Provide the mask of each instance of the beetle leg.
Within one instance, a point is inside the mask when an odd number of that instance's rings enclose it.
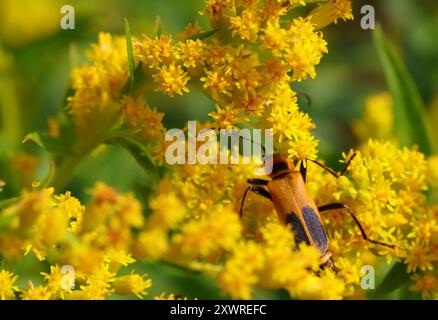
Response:
[[[357,153],[354,153],[347,162],[342,171],[338,172],[336,172],[323,164],[317,161],[318,160],[306,159],[314,163],[324,169],[337,178],[344,175],[344,174],[347,170],[353,159],[356,157]]]
[[[302,177],[304,181],[305,182],[306,182],[307,170],[307,162],[308,161],[304,160],[302,162],[301,160],[300,168],[300,172]]]
[[[361,224],[349,206],[341,203],[332,203],[330,204],[329,204],[318,207],[319,212],[334,210],[341,209],[345,209],[347,210],[354,221],[359,228],[361,232],[362,238],[366,241],[376,244],[389,247],[393,249],[397,246],[389,244],[383,242],[377,241],[369,238],[365,232]]]
[[[243,216],[243,212],[244,204],[248,191],[251,191],[264,197],[270,200],[272,200],[272,196],[271,195],[268,191],[263,188],[258,186],[250,185],[245,191],[243,196],[239,212],[239,216],[241,217]]]

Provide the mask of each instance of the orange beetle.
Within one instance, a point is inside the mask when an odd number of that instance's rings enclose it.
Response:
[[[301,162],[299,171],[294,171],[294,165],[286,158],[275,154],[272,158],[272,172],[268,175],[272,180],[254,179],[248,179],[247,181],[250,185],[245,191],[242,200],[240,210],[240,217],[243,213],[244,203],[249,190],[264,197],[272,201],[281,223],[290,225],[294,232],[296,245],[304,242],[310,245],[316,246],[321,253],[321,267],[332,266],[331,257],[329,250],[329,241],[320,216],[320,212],[341,209],[346,209],[359,228],[363,239],[372,243],[389,247],[394,249],[395,246],[371,239],[366,234],[363,228],[349,206],[341,203],[333,203],[317,207],[315,203],[307,190],[305,185],[307,170],[304,160]],[[343,175],[356,154],[353,154],[342,171],[337,173],[320,163],[314,160],[309,160],[323,168],[336,177],[339,177]]]

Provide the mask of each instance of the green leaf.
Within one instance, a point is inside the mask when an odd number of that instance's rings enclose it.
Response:
[[[387,274],[378,288],[377,288],[373,297],[375,299],[381,299],[405,284],[406,282],[410,280],[409,276],[407,272],[407,265],[402,263],[398,262],[393,265],[393,266]]]
[[[161,16],[156,16],[155,22],[155,26],[154,29],[157,37],[160,37],[162,34],[163,28],[162,21],[160,17]]]
[[[426,154],[432,154],[436,151],[431,134],[431,125],[427,117],[425,105],[413,80],[401,59],[396,53],[390,42],[387,39],[380,27],[377,27],[373,34],[374,43],[378,53],[393,100],[394,110],[394,131],[401,144],[407,146],[418,144],[422,152]]]
[[[148,177],[150,178],[154,185],[154,188],[158,184],[159,178],[158,169],[155,164],[148,152],[140,143],[129,138],[125,137],[115,137],[107,141],[107,143],[120,146],[129,151],[136,161],[140,166]]]
[[[23,143],[30,141],[32,141],[45,150],[53,154],[62,156],[66,156],[73,155],[72,150],[65,146],[60,139],[50,136],[46,133],[33,132],[29,134],[23,139]]]
[[[192,36],[187,39],[194,40],[202,40],[207,38],[211,36],[217,32],[218,32],[219,29],[216,29],[212,30],[198,34]]]
[[[130,91],[131,93],[134,87],[134,83],[135,77],[134,79],[135,67],[134,55],[133,51],[132,38],[130,30],[129,22],[127,18],[125,18],[125,32],[127,44],[128,62],[129,60],[130,75],[129,79],[130,87]]]

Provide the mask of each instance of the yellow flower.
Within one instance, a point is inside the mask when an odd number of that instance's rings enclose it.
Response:
[[[302,138],[298,140],[291,140],[289,143],[290,148],[288,149],[289,157],[296,159],[302,160],[307,159],[316,159],[316,149],[318,145],[318,140],[314,138],[314,136],[309,135]]]
[[[155,228],[158,227],[164,229],[172,229],[176,227],[181,221],[185,217],[186,209],[184,205],[177,196],[173,193],[160,193],[156,198],[151,199],[149,206],[153,211],[151,217],[149,218],[148,225]]]
[[[261,48],[262,49],[270,50],[274,56],[281,56],[280,53],[284,48],[286,43],[288,43],[288,35],[287,30],[280,27],[279,22],[271,20],[272,21],[268,21],[266,28],[264,29],[263,41]]]
[[[429,180],[434,187],[438,187],[438,155],[433,155],[428,158],[428,173],[427,175]]]
[[[122,37],[113,37],[107,33],[100,33],[98,43],[91,46],[89,53],[89,57],[93,64],[89,66],[84,66],[73,69],[71,75],[74,94],[68,98],[68,111],[73,116],[76,125],[81,133],[85,135],[91,130],[96,130],[96,123],[101,130],[107,130],[115,125],[118,119],[120,112],[120,106],[118,103],[119,96],[128,78],[129,74],[128,60],[126,57],[126,40]],[[99,119],[98,123],[95,119]]]
[[[197,220],[191,220],[182,226],[181,233],[174,236],[172,240],[174,245],[185,255],[192,257],[206,257],[223,250],[227,251],[232,249],[240,237],[242,228],[237,213],[233,211],[228,207],[224,206],[219,206],[212,208],[208,216],[203,219]],[[207,234],[205,230],[209,230]]]
[[[18,291],[18,289],[15,285],[16,280],[19,277],[10,272],[5,270],[1,270],[0,273],[0,300],[14,300],[15,296],[14,291]]]
[[[204,83],[203,88],[207,90],[208,94],[213,98],[217,100],[221,94],[229,96],[231,95],[230,91],[232,90],[232,85],[225,75],[219,71],[215,71],[205,70],[206,76],[199,79]]]
[[[46,286],[47,291],[53,299],[60,299],[58,298],[64,299],[66,293],[72,291],[64,286],[63,285],[63,280],[67,273],[61,272],[61,268],[57,265],[53,266],[50,266],[50,273],[41,273],[44,277],[47,282]],[[74,285],[74,281],[72,284]]]
[[[122,108],[125,120],[134,132],[140,132],[144,140],[153,140],[160,136],[163,133],[164,129],[162,122],[164,115],[163,113],[159,112],[155,109],[150,108],[147,104],[143,96],[140,96],[136,99],[128,96],[123,99],[122,104]]]
[[[352,20],[353,18],[351,2],[350,0],[329,0],[329,1],[320,5],[310,13],[311,21],[316,25],[318,29],[322,29],[332,23],[337,23],[337,19],[348,20]]]
[[[162,257],[166,253],[168,249],[168,240],[167,231],[159,228],[154,228],[152,229],[148,229],[144,231],[140,232],[134,245],[132,249],[136,257],[140,259],[148,258],[151,259],[158,259]]]
[[[45,286],[41,286],[33,287],[33,284],[31,287],[21,293],[20,298],[23,300],[49,300],[51,297],[50,293],[47,287]]]
[[[216,127],[222,129],[230,129],[235,128],[236,124],[240,122],[239,110],[237,109],[231,104],[232,105],[227,105],[223,107],[216,105],[216,111],[209,113],[209,114],[213,119]]]
[[[136,260],[132,258],[131,254],[123,250],[111,249],[106,253],[105,262],[109,263],[108,264],[108,266],[110,271],[115,273],[119,271],[122,266],[126,266],[135,262]]]
[[[258,36],[260,16],[259,17],[259,13],[249,9],[242,12],[240,16],[230,17],[230,27],[232,31],[232,36],[239,36],[243,40],[247,40],[251,42],[256,42]]]
[[[369,138],[384,139],[392,139],[393,123],[392,96],[386,92],[377,94],[367,97],[365,104],[365,113],[362,119],[356,122],[353,126],[357,136],[363,141]]]
[[[141,276],[137,274],[131,274],[129,275],[123,276],[115,278],[112,283],[115,293],[123,295],[135,294],[138,298],[143,298],[143,296],[147,295],[146,289],[150,288],[152,285],[152,279],[145,279],[146,275]]]
[[[194,41],[195,40],[187,40],[186,42],[182,43],[179,48],[180,52],[180,56],[183,62],[184,67],[188,68],[192,67],[193,68],[203,65],[206,54],[205,45],[202,41],[198,40]]]
[[[67,193],[60,195],[54,197],[58,202],[58,206],[62,211],[66,212],[70,220],[70,230],[74,232],[78,231],[82,223],[82,219],[85,208],[79,201],[76,197],[71,196],[71,192],[65,192]]]
[[[27,249],[32,248],[32,250],[37,256],[40,260],[44,260],[48,250],[52,249],[58,242],[62,240],[68,229],[69,225],[69,218],[66,212],[59,208],[54,208],[43,213],[39,218],[35,225],[33,230],[34,236],[32,242]]]
[[[210,18],[214,21],[220,16],[224,13],[225,10],[230,8],[232,5],[232,1],[230,0],[207,0],[206,3],[205,11]]]
[[[288,27],[288,35],[290,46],[286,48],[284,55],[285,60],[289,64],[293,71],[292,80],[300,82],[301,81],[307,79],[307,75],[314,79],[316,75],[315,66],[319,64],[322,56],[328,52],[327,44],[320,32],[316,32],[312,21],[308,19],[298,18],[293,20],[292,24]]]
[[[257,271],[261,269],[263,265],[263,257],[259,246],[253,242],[247,242],[245,243],[240,243],[233,248],[233,252],[231,258],[227,259],[225,265],[218,278],[218,283],[223,290],[231,295],[232,298],[237,299],[251,299],[252,288],[258,281]]]
[[[158,86],[156,90],[164,93],[172,97],[173,97],[175,93],[182,96],[184,92],[188,94],[189,90],[186,86],[190,78],[181,66],[180,66],[173,63],[168,66],[163,66],[158,69],[158,73],[153,75],[154,81]]]
[[[415,271],[419,269],[423,271],[434,269],[431,262],[431,256],[428,248],[423,246],[418,243],[414,243],[409,249],[408,254],[406,258],[406,263],[408,266],[408,273]]]
[[[146,67],[153,68],[157,67],[161,64],[168,64],[177,57],[177,49],[173,42],[172,36],[164,35],[152,39],[145,35],[143,37],[143,41],[139,41],[135,42],[135,46],[138,51],[136,55],[146,66]]]
[[[422,276],[418,275],[414,275],[413,278],[414,282],[415,280],[415,284],[410,287],[411,290],[417,291],[421,291],[422,293],[423,299],[426,299],[431,298],[431,294],[432,292],[437,290],[438,288],[438,279],[435,275],[431,274],[426,274]]]
[[[289,291],[297,293],[295,294],[303,299],[322,300],[337,300],[342,299],[343,294],[345,286],[342,280],[338,279],[333,272],[327,272],[319,276],[319,277],[315,275],[306,277],[302,282],[299,282],[297,287],[290,287]]]

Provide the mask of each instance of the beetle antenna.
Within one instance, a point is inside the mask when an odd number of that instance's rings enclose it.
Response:
[[[242,136],[238,136],[240,137],[244,140],[251,142],[252,144],[256,144],[260,146],[262,148],[263,152],[262,158],[265,158],[266,152],[265,146],[261,143],[258,143],[254,142],[252,138],[251,139],[247,139],[249,138]],[[234,130],[233,129],[232,134],[236,134]]]

